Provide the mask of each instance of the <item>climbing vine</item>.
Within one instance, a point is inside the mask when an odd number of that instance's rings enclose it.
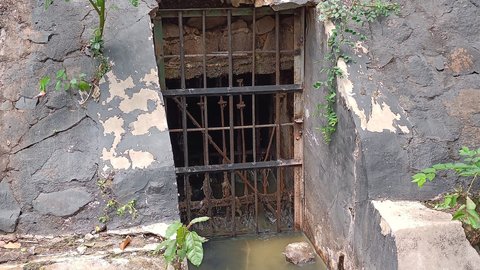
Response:
[[[107,57],[103,55],[104,40],[103,39],[104,30],[107,17],[106,6],[106,0],[87,0],[89,4],[94,10],[98,18],[98,25],[94,30],[88,46],[93,56],[97,61],[97,65],[95,73],[91,81],[87,81],[86,74],[81,73],[80,75],[67,78],[66,70],[64,69],[57,71],[55,78],[55,90],[58,91],[63,90],[67,91],[71,89],[77,90],[81,93],[87,93],[85,98],[82,97],[80,104],[85,103],[91,95],[99,95],[99,93],[93,93],[96,89],[98,92],[98,84],[100,80],[110,69]],[[49,76],[45,76],[39,80],[39,88],[40,94],[36,96],[39,97],[46,95],[48,86],[52,80]],[[44,7],[46,11],[54,2],[54,0],[44,0]],[[139,0],[128,0],[134,7],[138,7]],[[65,2],[69,2],[71,0],[64,0]]]
[[[335,26],[331,32],[327,42],[328,48],[328,52],[325,57],[328,66],[320,71],[328,76],[325,81],[317,81],[313,86],[318,89],[322,88],[326,90],[325,100],[325,104],[319,104],[317,109],[326,119],[326,124],[320,128],[326,143],[330,142],[338,124],[338,117],[335,108],[337,90],[336,79],[343,76],[342,70],[337,65],[339,59],[343,59],[347,63],[353,59],[347,54],[345,49],[353,49],[356,45],[355,39],[363,41],[368,37],[350,27],[353,25],[363,26],[367,23],[372,22],[381,17],[386,17],[399,11],[399,4],[380,0],[363,1],[359,0],[325,0],[317,5],[320,14],[319,19],[325,22],[331,22]]]

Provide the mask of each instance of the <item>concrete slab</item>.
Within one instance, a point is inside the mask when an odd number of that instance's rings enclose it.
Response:
[[[459,221],[452,221],[450,214],[430,209],[418,202],[404,201],[372,201],[374,208],[379,212],[381,217],[380,224],[380,233],[385,236],[392,236],[394,239],[397,253],[398,269],[478,269],[480,262],[480,256],[466,239],[464,231]],[[372,243],[373,246],[379,243]]]

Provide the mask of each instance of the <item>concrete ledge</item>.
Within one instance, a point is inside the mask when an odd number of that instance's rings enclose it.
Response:
[[[480,256],[466,239],[465,234],[460,222],[451,220],[452,216],[450,214],[430,209],[418,202],[402,201],[390,201],[372,201],[372,205],[381,216],[380,223],[380,233],[384,236],[390,236],[394,239],[397,255],[398,269],[476,269],[480,264]],[[374,245],[379,243],[371,243]]]

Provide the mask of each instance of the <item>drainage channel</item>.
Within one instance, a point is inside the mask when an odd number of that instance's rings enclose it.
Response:
[[[154,26],[155,49],[162,93],[165,101],[169,129],[176,168],[180,210],[182,221],[187,223],[195,217],[204,216],[212,217],[208,223],[196,225],[195,230],[206,236],[227,236],[290,231],[301,226],[303,205],[302,196],[302,98],[304,9],[299,9],[276,12],[269,8],[252,8],[175,9],[160,9],[153,20]]]
[[[283,251],[288,244],[294,242],[308,242],[307,238],[301,233],[295,232],[278,234],[274,236],[269,235],[257,236],[242,236],[237,238],[223,239],[216,239],[205,243],[205,250],[203,264],[198,268],[192,265],[188,265],[190,270],[194,269],[207,270],[217,269],[228,270],[262,270],[266,269],[279,270],[327,270],[326,265],[318,255],[315,256],[315,261],[309,264],[299,265],[294,265],[286,261]]]

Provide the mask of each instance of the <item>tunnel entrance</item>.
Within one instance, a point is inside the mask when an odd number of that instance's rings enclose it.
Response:
[[[153,19],[155,46],[160,82],[166,108],[169,129],[176,168],[180,210],[182,221],[187,223],[195,217],[204,216],[212,217],[207,223],[198,225],[195,229],[204,235],[215,236],[287,231],[301,225],[303,206],[302,139],[302,98],[304,10],[299,9],[276,12],[269,8],[247,8],[173,9],[161,9]]]

